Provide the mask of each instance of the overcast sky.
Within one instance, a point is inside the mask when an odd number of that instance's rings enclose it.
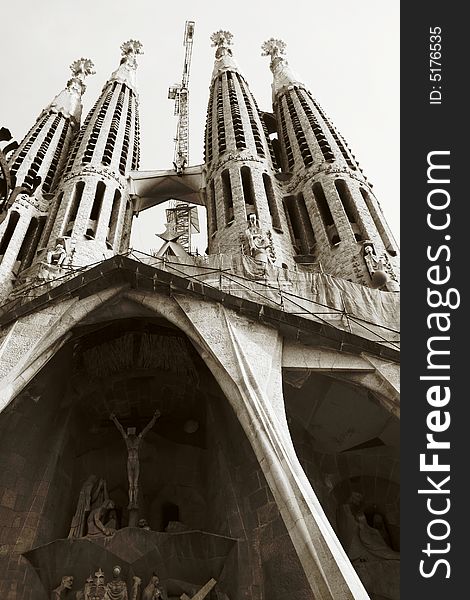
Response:
[[[68,66],[82,56],[94,60],[96,75],[88,78],[84,102],[84,116],[96,100],[106,80],[119,63],[121,42],[136,38],[144,44],[144,55],[139,58],[138,83],[140,98],[141,144],[141,170],[172,168],[176,119],[173,115],[173,102],[167,99],[168,86],[181,80],[184,51],[182,44],[185,20],[196,21],[190,80],[190,164],[202,163],[205,119],[214,54],[209,37],[217,29],[226,29],[233,33],[233,53],[261,109],[271,111],[271,75],[268,58],[261,56],[260,43],[271,37],[282,38],[287,44],[287,58],[291,66],[312,92],[346,140],[371,183],[395,236],[399,235],[399,1],[378,2],[374,0],[337,0],[328,3],[311,0],[236,0],[232,1],[184,0],[161,2],[154,0],[25,0],[14,2],[1,0],[2,40],[2,78],[0,101],[0,124],[8,127],[19,142],[45,105],[64,87],[70,73]],[[132,240],[133,247],[147,251],[162,244],[153,234],[163,230],[162,219],[152,211],[143,212],[135,222]]]

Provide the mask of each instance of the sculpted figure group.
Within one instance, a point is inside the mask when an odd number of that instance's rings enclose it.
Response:
[[[75,593],[75,596],[68,594],[73,585],[74,579],[71,575],[62,577],[61,584],[51,592],[51,600],[63,600],[67,598],[79,600],[168,600],[163,587],[160,585],[158,576],[153,573],[148,584],[140,596],[141,579],[134,575],[130,593],[126,582],[121,578],[121,567],[117,564],[113,569],[112,579],[106,584],[105,575],[101,568],[88,577],[84,585],[83,589]]]
[[[105,480],[97,478],[95,474],[91,474],[82,486],[80,492],[76,510],[72,520],[68,538],[79,538],[87,536],[93,537],[99,535],[108,536],[115,532],[115,527],[111,527],[111,523],[109,517],[114,505],[113,501],[109,498]]]
[[[104,536],[111,536],[116,531],[116,520],[113,516],[115,506],[113,501],[109,498],[106,482],[103,478],[99,479],[93,473],[85,481],[80,491],[75,513],[72,520],[68,537],[73,538]],[[139,457],[139,450],[142,439],[154,425],[160,414],[157,409],[149,422],[140,433],[136,434],[136,428],[130,427],[125,430],[113,412],[110,417],[125,441],[127,452],[127,474],[129,489],[129,502],[128,509],[135,517],[138,507],[139,477],[140,468]],[[137,519],[133,524],[137,525]]]
[[[141,592],[141,578],[133,576],[130,592],[127,583],[122,579],[120,566],[116,565],[113,569],[112,579],[106,583],[105,574],[100,567],[94,574],[88,577],[82,590],[71,594],[69,592],[73,586],[74,579],[71,575],[62,577],[61,584],[51,592],[51,600],[63,600],[67,598],[71,600],[169,600],[165,587],[161,583],[159,577],[154,570],[145,588]],[[180,600],[204,600],[216,584],[216,580],[212,578],[193,595],[191,599],[185,592],[180,596]]]
[[[161,584],[157,573],[153,572],[146,586],[141,590],[142,580],[134,575],[130,589],[122,576],[121,566],[114,566],[112,573],[112,578],[106,583],[105,573],[100,568],[84,582],[82,590],[71,592],[74,585],[74,577],[70,575],[63,576],[59,585],[51,593],[51,600],[63,600],[67,598],[75,600],[168,600],[166,590]],[[116,532],[117,524],[115,504],[109,496],[106,481],[92,473],[82,485],[68,535],[68,539],[89,538],[111,536]],[[129,487],[129,514],[136,516],[134,526],[146,530],[151,529],[144,517],[138,518],[139,482],[139,450],[141,442],[160,416],[160,412],[156,410],[151,419],[139,434],[134,427],[124,428],[113,412],[110,417],[123,438],[127,449],[127,475]],[[202,588],[198,593],[197,600],[204,598],[210,590]],[[133,526],[130,518],[129,525]],[[184,598],[190,598],[184,594]]]

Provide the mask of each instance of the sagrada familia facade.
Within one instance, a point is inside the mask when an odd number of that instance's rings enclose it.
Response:
[[[344,600],[397,600],[399,596],[399,532],[398,249],[371,186],[350,149],[322,107],[288,65],[283,41],[271,39],[262,45],[273,75],[271,111],[261,111],[232,53],[232,34],[221,30],[211,37],[216,56],[210,85],[204,145],[204,163],[177,169],[139,171],[139,103],[135,77],[141,44],[134,40],[122,44],[122,59],[83,122],[81,99],[94,66],[89,59],[75,60],[67,86],[46,106],[16,149],[5,150],[0,179],[3,208],[0,227],[0,591],[1,600],[91,599]],[[206,256],[189,255],[169,227],[163,250],[153,257],[129,248],[133,216],[170,199],[206,207],[208,246]]]

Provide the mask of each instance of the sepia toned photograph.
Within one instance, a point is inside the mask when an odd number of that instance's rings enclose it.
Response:
[[[305,0],[224,3],[183,1],[165,6],[151,0],[26,1],[1,8],[4,31],[0,112],[0,600],[400,600],[400,451],[399,70],[399,2],[379,4],[366,0],[320,4]]]

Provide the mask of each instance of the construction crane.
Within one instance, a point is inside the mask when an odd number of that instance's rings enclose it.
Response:
[[[181,82],[170,87],[168,93],[168,98],[175,101],[174,114],[178,117],[176,135],[174,139],[175,143],[174,159],[173,164],[177,175],[182,176],[189,160],[189,112],[188,108],[189,92],[189,80],[195,21],[186,21],[183,44],[185,48],[185,53],[183,71]],[[189,254],[191,251],[191,233],[199,233],[199,226],[197,208],[181,201],[172,200],[166,212],[168,226],[181,236],[177,239]]]
[[[189,120],[188,107],[189,87],[188,89],[195,22],[191,21],[186,21],[184,39],[183,44],[185,48],[185,53],[182,80],[180,84],[176,84],[170,87],[168,93],[168,98],[175,101],[175,106],[174,113],[178,118],[176,135],[175,140],[174,165],[175,169],[178,174],[182,174],[188,163],[188,158],[189,148],[188,144],[189,140]]]

